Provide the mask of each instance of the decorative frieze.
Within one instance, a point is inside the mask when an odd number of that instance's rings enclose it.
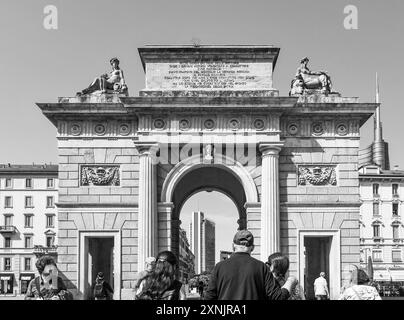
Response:
[[[305,185],[322,186],[328,185],[335,186],[337,185],[336,170],[336,166],[298,166],[298,185],[305,186]]]
[[[114,120],[106,120],[99,121],[95,120],[83,121],[74,120],[72,121],[58,121],[58,131],[59,137],[88,137],[97,138],[126,136],[133,135],[137,130],[137,125],[136,121]]]
[[[182,132],[186,131],[193,132],[274,132],[279,132],[279,115],[275,114],[270,114],[246,115],[240,114],[218,115],[215,114],[202,116],[193,114],[183,114],[163,114],[158,117],[155,117],[151,115],[144,115],[139,118],[139,133],[152,132],[158,132],[163,130],[169,132]]]
[[[281,126],[282,136],[305,137],[359,137],[359,120],[355,119],[321,119],[285,117],[281,121]]]
[[[120,181],[119,166],[114,165],[114,166],[110,165],[96,166],[86,166],[82,165],[81,168],[80,182],[81,186],[120,186]]]

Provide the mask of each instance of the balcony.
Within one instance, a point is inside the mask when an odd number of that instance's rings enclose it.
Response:
[[[57,255],[57,246],[45,247],[40,245],[36,245],[34,246],[33,255],[34,253],[37,257],[45,255]]]
[[[17,230],[15,226],[11,226],[7,225],[8,226],[0,226],[0,233],[3,234],[13,234],[17,232]]]
[[[383,238],[379,236],[374,236],[373,239],[374,242],[382,242],[383,240]]]

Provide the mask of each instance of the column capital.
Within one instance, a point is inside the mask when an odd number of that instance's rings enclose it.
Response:
[[[173,209],[175,207],[174,204],[175,203],[169,202],[159,202],[157,203],[158,209]]]
[[[282,148],[284,144],[284,142],[276,142],[272,143],[263,143],[259,144],[259,150],[261,151],[262,155],[262,156],[271,155],[277,156]]]
[[[155,156],[160,147],[158,143],[148,142],[135,142],[135,147],[138,151],[140,156],[141,155],[151,155]]]

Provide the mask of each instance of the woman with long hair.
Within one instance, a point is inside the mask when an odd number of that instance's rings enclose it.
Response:
[[[266,264],[269,268],[277,282],[278,282],[280,286],[283,286],[286,281],[286,274],[289,269],[289,260],[287,256],[279,252],[277,252],[270,255]],[[305,300],[304,292],[300,285],[297,283],[293,289],[290,294],[289,300]]]
[[[155,267],[148,277],[143,280],[142,289],[140,293],[136,296],[136,300],[185,300],[186,298],[185,289],[181,282],[176,279],[176,275],[178,267],[178,261],[175,255],[170,251],[164,251],[157,254]]]

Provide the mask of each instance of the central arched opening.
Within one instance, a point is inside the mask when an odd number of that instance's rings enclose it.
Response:
[[[202,270],[201,265],[197,266],[199,261],[195,261],[196,266],[195,273],[200,273],[203,271],[210,271],[216,263],[221,260],[220,254],[232,251],[232,239],[239,226],[238,222],[239,216],[238,210],[233,200],[228,196],[220,191],[212,190],[203,190],[194,194],[186,200],[181,210],[180,215],[181,223],[180,227],[186,231],[187,238],[191,249],[195,254],[195,248],[197,244],[192,242],[192,236],[194,236],[195,224],[199,217],[203,217],[204,227],[207,239],[207,244],[211,247],[203,249],[208,253],[206,264]]]
[[[173,189],[172,198],[173,208],[171,217],[173,222],[171,230],[171,249],[180,259],[180,276],[185,280],[189,277],[184,270],[186,262],[184,255],[186,256],[184,238],[188,241],[191,250],[195,257],[195,273],[209,272],[220,259],[220,251],[230,251],[232,238],[237,229],[245,229],[247,219],[245,205],[247,201],[246,193],[241,180],[233,171],[224,165],[197,165],[179,178]],[[192,229],[189,225],[194,221]],[[212,235],[212,227],[214,230]]]

